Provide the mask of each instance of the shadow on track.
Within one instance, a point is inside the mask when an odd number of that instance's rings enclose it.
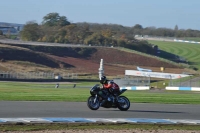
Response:
[[[98,110],[101,111],[112,111],[125,112],[138,112],[142,113],[140,112],[149,113],[170,113],[168,114],[172,113],[170,114],[175,114],[178,113],[176,114],[184,113],[186,112],[180,112],[166,111],[153,111],[139,110],[131,110],[125,111],[115,110],[111,110],[107,109],[109,110]]]
[[[151,113],[183,113],[185,112],[181,112],[167,111],[151,111],[137,110],[128,110],[128,112],[143,112],[148,113],[146,112]]]

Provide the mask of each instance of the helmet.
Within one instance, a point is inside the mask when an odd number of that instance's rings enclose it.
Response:
[[[103,84],[105,83],[107,79],[106,80],[106,76],[102,76],[100,79],[100,83]]]

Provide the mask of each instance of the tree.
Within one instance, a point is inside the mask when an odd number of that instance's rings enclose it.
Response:
[[[137,29],[141,29],[139,30],[143,29],[142,25],[138,24],[137,24],[132,28]]]
[[[109,29],[104,29],[106,30],[102,30],[101,33],[104,37],[112,37],[112,31]]]
[[[65,26],[70,24],[70,23],[65,16],[59,16],[59,14],[57,13],[51,13],[47,14],[47,15],[43,17],[43,21],[42,24],[47,26],[51,26],[49,27],[54,26],[62,26],[60,27]]]
[[[178,31],[178,25],[175,25],[174,31],[176,31],[174,32]]]
[[[63,26],[70,25],[70,22],[66,20],[68,19],[64,16],[61,16],[58,21],[58,26],[62,26],[63,28]]]
[[[24,27],[22,31],[20,33],[22,40],[29,41],[37,41],[39,38],[41,33],[40,28],[38,24],[34,22],[28,22]]]

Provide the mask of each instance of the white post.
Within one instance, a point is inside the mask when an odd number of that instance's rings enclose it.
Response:
[[[101,77],[102,76],[104,75],[104,73],[103,60],[104,59],[101,59],[100,63],[99,74],[99,80]]]

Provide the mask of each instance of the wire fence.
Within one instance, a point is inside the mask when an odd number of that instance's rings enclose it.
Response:
[[[63,78],[64,79],[77,79],[78,75],[77,73],[67,73],[57,74],[49,72],[50,73],[44,72],[23,72],[25,73],[21,72],[19,73],[13,72],[0,72],[0,78],[3,79],[59,79]]]
[[[185,77],[187,78],[173,79],[174,80],[170,79],[169,84],[168,86],[173,87],[200,87],[200,77]]]
[[[67,73],[57,74],[50,72],[23,72],[18,73],[16,72],[0,72],[0,79],[78,79],[78,74],[76,73]],[[150,86],[151,82],[151,81],[150,77],[128,76],[123,77],[125,78],[113,79],[119,86]],[[200,87],[200,77],[189,77],[191,76],[183,78],[175,79],[169,79],[169,83],[168,86],[175,87]]]
[[[127,75],[127,77],[120,79],[113,79],[115,83],[116,83],[120,86],[150,86],[150,78],[148,77],[138,77],[140,76],[134,77],[128,77]]]
[[[114,83],[115,82],[120,86],[151,86],[151,81],[150,77],[140,77],[136,76],[138,77],[127,77],[120,79],[114,79]],[[176,79],[169,79],[169,82],[168,86],[175,87],[200,87],[200,77],[194,77],[190,76],[188,77]]]

